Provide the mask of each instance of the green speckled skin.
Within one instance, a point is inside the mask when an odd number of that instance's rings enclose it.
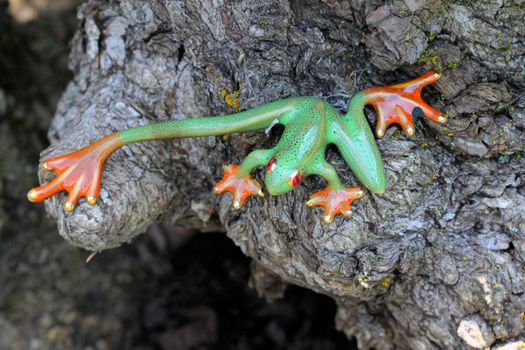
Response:
[[[275,163],[274,168],[266,173],[265,183],[269,192],[274,195],[286,193],[294,188],[290,180],[298,173],[304,177],[311,175],[317,175],[325,178],[331,188],[335,190],[344,188],[335,170],[325,159],[326,148],[330,143],[336,146],[355,175],[364,186],[376,193],[383,193],[386,185],[383,163],[372,133],[363,113],[364,93],[360,92],[352,98],[347,115],[342,116],[324,100],[313,97],[292,98],[269,103],[250,110],[230,115],[218,117],[195,118],[165,122],[131,129],[120,132],[121,139],[126,143],[149,140],[218,135],[265,129],[277,123],[284,125],[284,133],[275,147],[267,150],[257,150],[250,153],[240,166],[241,173],[248,175],[257,167],[266,166],[272,158]]]

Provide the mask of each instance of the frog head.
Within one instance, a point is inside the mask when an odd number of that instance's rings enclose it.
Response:
[[[280,162],[273,157],[269,162],[266,168],[266,172],[265,183],[268,190],[271,195],[278,195],[286,193],[293,189],[301,183],[303,179],[303,175],[301,171],[295,167],[289,166],[284,162]]]

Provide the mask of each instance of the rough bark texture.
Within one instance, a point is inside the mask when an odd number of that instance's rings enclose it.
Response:
[[[50,123],[55,106],[67,82],[72,77],[65,68],[67,41],[74,28],[74,9],[68,9],[69,19],[57,20],[57,16],[44,14],[37,25],[16,25],[7,14],[5,1],[0,1],[0,348],[17,350],[28,349],[80,349],[98,342],[96,349],[111,348],[119,339],[123,327],[119,320],[126,323],[131,315],[128,303],[123,303],[126,299],[131,303],[129,277],[137,266],[133,266],[133,259],[126,258],[124,251],[117,253],[121,258],[90,269],[82,263],[84,253],[68,249],[68,244],[57,236],[53,223],[47,218],[42,208],[28,205],[24,194],[35,182],[33,167],[42,148],[47,144],[44,131]],[[100,305],[113,310],[114,314],[107,314],[99,309]],[[119,281],[113,280],[115,275],[121,276]],[[97,286],[96,291],[92,291],[92,285]],[[106,295],[114,301],[103,299]]]
[[[232,210],[229,196],[213,197],[209,189],[221,176],[221,164],[240,161],[250,150],[275,142],[277,135],[253,134],[132,145],[114,154],[106,164],[100,202],[95,208],[81,203],[72,215],[61,211],[62,195],[46,203],[46,210],[58,220],[60,234],[73,244],[92,250],[114,248],[143,232],[152,222],[161,221],[208,230],[222,229],[254,262],[253,285],[270,299],[280,297],[287,283],[296,284],[333,297],[338,304],[337,325],[363,349],[419,349],[481,347],[519,348],[525,340],[525,172],[524,160],[525,144],[525,3],[521,1],[458,2],[451,4],[439,1],[301,1],[123,0],[117,3],[95,0],[80,6],[81,25],[73,41],[70,64],[75,76],[64,93],[48,135],[52,146],[42,153],[42,158],[66,153],[117,130],[162,120],[232,113],[238,104],[243,109],[290,95],[318,95],[344,110],[349,95],[367,86],[399,82],[433,68],[444,70],[443,79],[428,92],[427,101],[449,114],[447,127],[419,123],[415,137],[408,139],[392,128],[379,143],[385,161],[389,185],[385,196],[369,195],[357,204],[353,219],[338,219],[329,227],[320,222],[320,211],[303,206],[308,194],[322,187],[320,179],[309,179],[302,188],[283,196],[252,199],[242,211]],[[339,156],[329,151],[329,158],[348,185],[356,182]]]
[[[300,288],[289,288],[284,299],[271,304],[264,302],[248,284],[250,269],[249,259],[223,234],[199,235],[184,233],[171,227],[156,224],[132,244],[97,255],[89,264],[83,263],[88,254],[70,245],[58,235],[52,221],[47,219],[42,206],[31,205],[25,197],[25,191],[36,184],[34,169],[40,152],[46,144],[45,135],[60,96],[72,75],[67,69],[68,42],[76,27],[75,0],[13,0],[10,5],[13,18],[7,15],[5,0],[0,0],[0,349],[18,350],[37,349],[96,350],[119,349],[147,350],[232,349],[326,349],[355,348],[355,344],[335,329],[335,303],[328,297]]]

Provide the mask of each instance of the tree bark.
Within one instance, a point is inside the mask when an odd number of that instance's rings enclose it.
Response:
[[[132,144],[115,153],[105,165],[101,198],[96,207],[81,203],[71,215],[61,209],[62,195],[46,202],[46,210],[57,220],[60,234],[71,243],[95,251],[116,247],[143,232],[152,222],[161,221],[208,230],[223,230],[254,262],[253,285],[270,299],[280,297],[286,284],[296,284],[333,297],[338,304],[337,325],[349,337],[356,337],[361,349],[421,349],[519,346],[525,339],[525,169],[524,165],[525,145],[525,3],[521,1],[449,4],[441,1],[299,1],[123,0],[118,3],[92,0],[79,8],[81,25],[72,42],[70,65],[74,75],[61,100],[48,135],[52,145],[41,154],[42,159],[70,152],[114,131],[163,120],[225,114],[288,96],[317,95],[344,111],[349,96],[367,86],[382,85],[404,81],[432,68],[445,71],[442,80],[425,96],[428,102],[445,112],[450,120],[444,128],[426,121],[417,124],[416,136],[408,139],[393,127],[379,143],[389,180],[386,195],[370,195],[356,204],[352,219],[339,218],[331,225],[323,225],[319,210],[305,207],[307,195],[323,187],[321,179],[309,179],[305,185],[284,196],[253,199],[240,211],[232,210],[229,196],[214,197],[209,189],[221,176],[221,165],[239,161],[250,151],[275,142],[278,134],[252,133],[218,137]],[[330,150],[327,156],[347,184],[357,184],[339,155]],[[43,183],[50,175],[40,174]]]

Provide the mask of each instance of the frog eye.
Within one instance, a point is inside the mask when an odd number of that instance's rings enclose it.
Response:
[[[303,179],[302,174],[298,173],[300,172],[295,172],[291,175],[290,184],[291,186],[296,187],[302,180]]]
[[[276,166],[276,162],[275,158],[271,158],[266,168],[266,173],[272,172],[274,170]]]

